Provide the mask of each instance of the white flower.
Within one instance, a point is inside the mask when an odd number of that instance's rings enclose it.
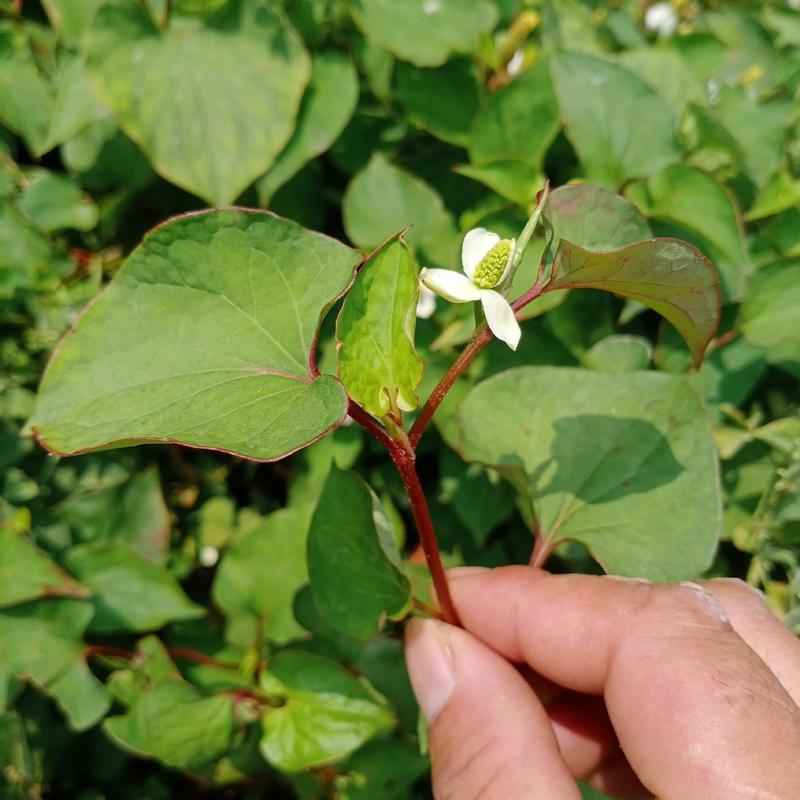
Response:
[[[462,248],[462,264],[465,275],[446,269],[422,269],[420,276],[422,282],[430,289],[451,302],[460,303],[480,301],[488,325],[495,336],[505,342],[512,350],[516,350],[521,336],[521,332],[511,307],[503,294],[497,289],[502,287],[512,269],[516,250],[515,239],[503,240],[496,234],[480,227],[466,233]]]
[[[210,545],[206,545],[201,548],[199,555],[199,560],[202,566],[207,567],[212,567],[219,561],[219,550],[215,547]]]
[[[522,48],[521,48],[516,50],[516,51],[506,66],[506,70],[509,76],[514,77],[520,74],[523,68],[525,61],[525,54]]]
[[[436,296],[428,287],[421,283],[418,300],[416,308],[416,317],[422,319],[429,319],[434,313],[436,309]]]
[[[657,33],[661,37],[665,38],[674,34],[678,26],[679,19],[677,13],[669,2],[659,2],[649,8],[645,14],[644,23],[647,30]]]

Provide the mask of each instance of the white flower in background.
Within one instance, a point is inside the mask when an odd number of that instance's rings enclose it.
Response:
[[[202,566],[207,567],[212,567],[219,561],[219,550],[215,547],[210,545],[206,545],[201,548],[199,555],[199,560]]]
[[[420,283],[419,292],[419,296],[416,308],[416,317],[422,319],[428,319],[434,314],[437,305],[435,293],[422,283]]]
[[[791,9],[796,10],[800,10],[800,0],[787,0],[787,4]]]
[[[525,54],[522,48],[516,50],[516,51],[506,66],[506,71],[509,76],[514,77],[521,73],[525,62]]]
[[[720,80],[716,78],[712,78],[707,81],[707,97],[709,104],[716,105],[720,102],[722,85]]]
[[[512,350],[516,350],[521,332],[511,307],[501,290],[513,266],[516,250],[516,240],[502,239],[497,235],[483,228],[476,228],[466,234],[462,247],[462,264],[464,276],[454,270],[440,269],[422,269],[420,278],[425,286],[451,302],[460,303],[480,301],[488,325],[495,336],[505,342]]]
[[[645,28],[649,31],[656,33],[661,37],[665,38],[673,35],[677,29],[679,20],[678,14],[669,2],[659,2],[652,6],[646,11],[644,19]]]

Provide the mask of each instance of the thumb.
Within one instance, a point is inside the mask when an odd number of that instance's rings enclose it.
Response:
[[[480,800],[523,798],[531,800],[579,800],[580,796],[575,782],[561,758],[548,717],[535,694],[512,665],[481,642],[463,630],[431,620],[414,619],[408,624],[406,636],[406,655],[412,686],[423,713],[430,725],[429,741],[431,754],[434,795],[437,799]]]

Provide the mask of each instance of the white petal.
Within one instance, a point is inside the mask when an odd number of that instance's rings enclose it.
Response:
[[[433,291],[451,302],[458,303],[463,303],[481,299],[481,291],[467,277],[453,270],[441,269],[423,269],[420,274],[420,278],[424,285]]]
[[[521,331],[510,304],[501,294],[493,290],[482,290],[481,295],[482,307],[489,327],[495,336],[505,342],[512,350],[516,350],[521,336]]]
[[[483,228],[476,228],[471,230],[465,235],[462,246],[462,267],[468,278],[473,279],[476,268],[486,255],[501,239],[498,235]]]
[[[657,33],[660,37],[668,37],[675,33],[677,29],[679,21],[678,15],[669,2],[660,2],[650,7],[645,14],[644,22],[647,30]]]
[[[416,317],[422,319],[429,319],[434,313],[436,309],[436,301],[434,292],[430,290],[426,285],[420,283],[420,291],[416,308]]]

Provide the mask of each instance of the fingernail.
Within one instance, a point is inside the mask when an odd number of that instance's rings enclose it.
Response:
[[[460,578],[476,575],[490,571],[488,567],[474,566],[465,566],[463,567],[457,567],[446,570],[448,579],[456,580]]]
[[[455,675],[452,667],[450,647],[446,639],[445,625],[433,620],[414,619],[407,626],[405,643],[405,654],[412,686],[419,705],[428,723],[432,722],[435,717],[445,705],[455,686]]]

